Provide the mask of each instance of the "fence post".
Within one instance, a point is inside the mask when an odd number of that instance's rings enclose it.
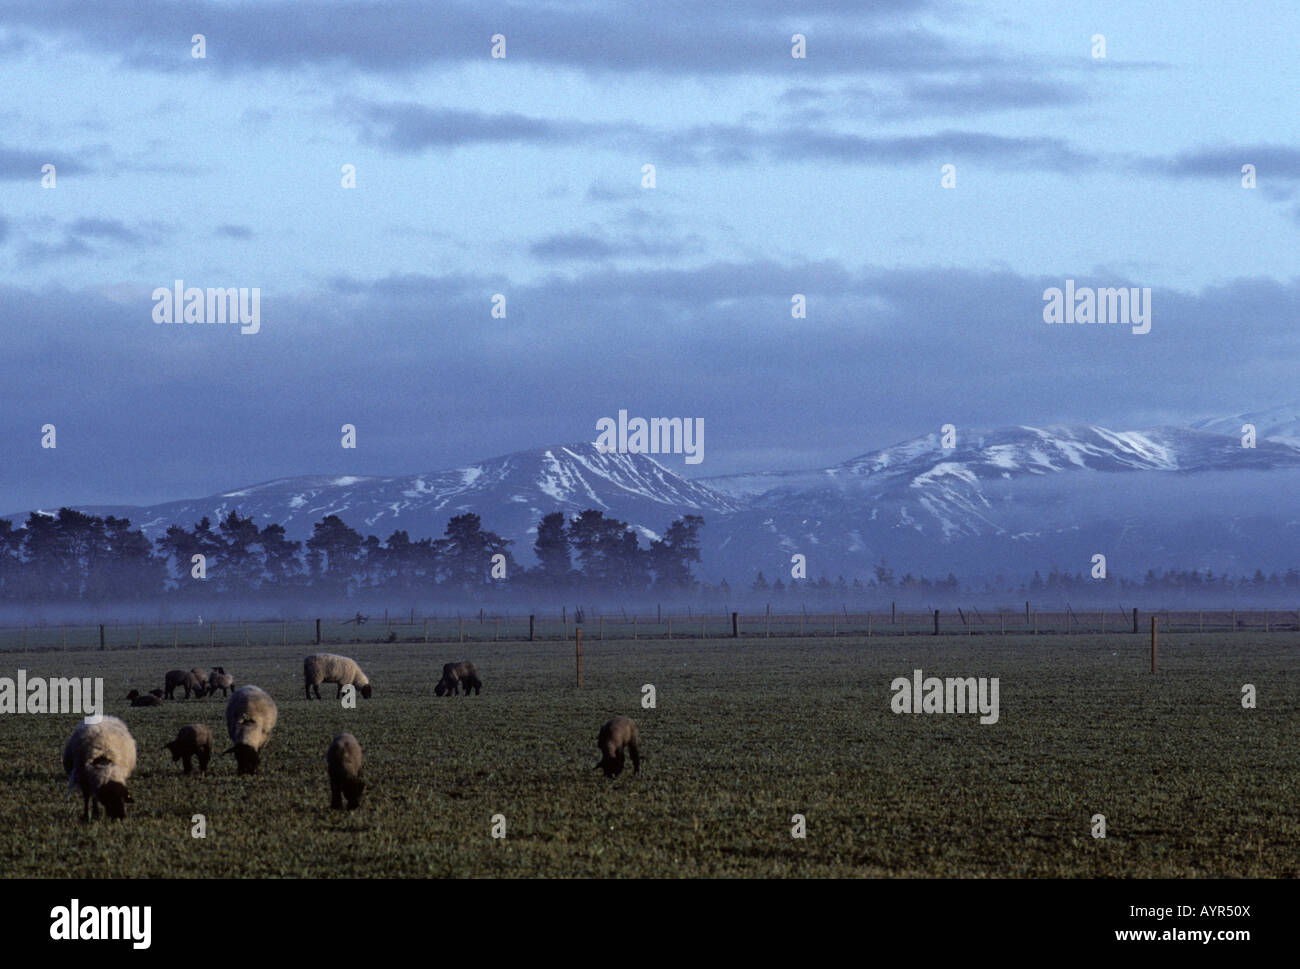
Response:
[[[732,631],[733,638],[739,638],[738,623],[738,613],[733,611],[732,614]]]
[[[1264,615],[1264,629],[1265,633],[1269,633],[1269,614],[1267,610],[1265,610]]]
[[[670,641],[672,639],[671,626],[671,615],[670,615],[667,622],[667,637]]]
[[[178,645],[178,628],[176,624],[174,624],[173,631],[173,645],[175,649]]]
[[[142,644],[142,624],[137,623],[137,648],[140,648]]]
[[[940,613],[938,609],[936,609],[933,614],[934,624],[934,634],[935,636],[939,635],[940,617]]]
[[[1237,625],[1236,611],[1234,607],[1231,614],[1232,630],[1235,632]]]
[[[895,602],[891,601],[891,625],[895,624],[897,620],[895,610],[896,606]]]
[[[209,623],[210,637],[210,647],[214,646],[215,640],[215,627],[214,623],[210,621]]]
[[[424,620],[423,631],[423,642],[427,644],[428,642],[428,619],[427,616]],[[531,639],[531,622],[530,624],[530,641]]]
[[[603,615],[599,617],[599,638],[603,643],[604,637],[603,631],[603,627],[604,619],[603,621]]]
[[[576,666],[577,686],[581,688],[582,684],[582,626],[576,627]]]
[[[1138,633],[1138,610],[1135,606],[1132,611],[1133,621],[1133,631],[1135,634]]]
[[[1036,635],[1038,631],[1037,615],[1038,615],[1037,611],[1033,611],[1032,616],[1033,630],[1033,634]]]
[[[529,641],[533,642],[535,638],[535,614],[529,614]],[[427,627],[427,620],[426,625]]]
[[[1027,599],[1025,605],[1025,616],[1026,626],[1030,625],[1031,620],[1030,607],[1030,603]]]
[[[67,648],[67,627],[65,623],[62,627],[62,647],[65,651]]]
[[[1158,618],[1153,615],[1151,619],[1151,671],[1153,674],[1157,672],[1157,632]]]
[[[800,625],[799,634],[801,637],[804,636],[804,630],[805,626],[804,621],[804,614],[801,609],[800,618]]]
[[[705,620],[704,616],[702,614],[701,621],[701,639],[702,641],[706,639]]]
[[[287,645],[287,620],[282,620],[282,646]]]
[[[463,617],[458,617],[458,637],[460,642],[463,643],[464,641],[463,624]]]
[[[248,644],[248,630],[247,621],[243,622],[244,641],[244,645],[247,646]]]
[[[318,646],[321,642],[321,619],[316,617],[315,624],[315,642]]]
[[[1203,610],[1198,610],[1198,632],[1203,633]]]
[[[100,649],[105,650],[105,629],[104,624],[99,624],[99,635]]]
[[[870,639],[871,633],[871,614],[869,610],[866,617],[867,621],[867,627],[866,636]]]
[[[906,615],[904,611],[898,615],[901,621],[901,635],[905,636],[906,632],[905,627]]]
[[[832,612],[832,636],[835,637],[837,636],[837,615]]]
[[[633,621],[633,639],[636,640],[637,638],[637,618],[634,614]]]

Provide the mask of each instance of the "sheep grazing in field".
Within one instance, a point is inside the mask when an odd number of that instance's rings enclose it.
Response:
[[[601,760],[593,769],[603,769],[607,778],[617,778],[623,770],[625,761],[624,752],[630,753],[634,767],[634,773],[639,773],[639,741],[638,730],[635,724],[630,718],[619,716],[606,722],[599,731],[598,740],[598,748],[601,754]]]
[[[189,724],[180,728],[175,740],[164,745],[163,749],[171,751],[173,761],[182,760],[184,774],[191,774],[192,758],[197,757],[200,773],[205,773],[211,755],[212,731],[209,726],[201,724]]]
[[[198,684],[197,696],[202,697],[207,695],[208,691],[208,671],[202,668],[195,667],[190,670]]]
[[[132,707],[137,707],[160,706],[163,702],[162,698],[154,693],[140,694],[138,690],[132,688],[126,696]]]
[[[277,720],[277,710],[275,702],[266,692],[253,685],[245,685],[234,691],[226,706],[226,724],[232,747],[222,753],[235,755],[239,774],[256,774],[260,761],[260,752],[266,746]]]
[[[342,809],[345,797],[348,810],[354,810],[359,806],[366,783],[359,777],[362,763],[362,752],[359,743],[351,733],[343,733],[334,737],[326,755],[326,759],[331,789],[331,809]]]
[[[471,688],[476,694],[481,694],[482,683],[478,673],[478,668],[474,663],[467,661],[456,663],[448,663],[444,665],[442,678],[435,688],[436,696],[451,695],[458,695],[463,684],[466,697],[470,694]]]
[[[90,821],[93,802],[93,817],[98,818],[101,803],[109,819],[124,819],[125,805],[132,800],[125,783],[136,766],[136,744],[125,724],[117,717],[103,716],[93,723],[90,717],[78,724],[63,750],[63,766],[69,777],[68,793],[79,787],[83,795],[83,821]]]
[[[356,687],[361,696],[368,699],[372,696],[372,688],[368,679],[357,663],[348,657],[324,653],[307,656],[304,660],[304,675],[306,696],[309,701],[314,690],[316,699],[321,699],[319,683],[334,683],[337,687],[336,698],[342,695],[342,687],[349,684]]]
[[[165,674],[165,699],[174,699],[174,693],[177,688],[184,688],[185,699],[189,699],[192,693],[202,698],[206,691],[206,677],[200,681],[193,671],[171,670]]]
[[[233,688],[233,676],[226,673],[223,668],[217,667],[208,675],[207,687],[208,695],[214,695],[219,689],[225,699]]]

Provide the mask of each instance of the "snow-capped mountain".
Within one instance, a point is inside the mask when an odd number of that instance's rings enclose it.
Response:
[[[1118,432],[1092,425],[1038,428],[1023,426],[958,435],[955,448],[943,448],[938,434],[901,443],[817,472],[771,473],[761,476],[766,489],[756,489],[754,475],[707,477],[700,482],[749,506],[705,533],[706,561],[717,561],[726,573],[752,575],[755,569],[740,571],[744,562],[763,561],[766,576],[788,575],[791,554],[805,554],[810,575],[866,575],[883,558],[898,570],[933,576],[1017,576],[1054,567],[1087,573],[1093,553],[1106,554],[1111,570],[1128,576],[1152,568],[1286,568],[1300,562],[1300,448],[1266,440],[1244,449],[1239,438],[1180,428]]]
[[[1277,407],[1228,417],[1206,419],[1194,423],[1190,426],[1195,429],[1237,437],[1241,437],[1243,425],[1254,425],[1257,438],[1280,442],[1300,448],[1300,400]]]
[[[513,540],[517,559],[531,564],[536,525],[544,514],[597,508],[634,526],[647,544],[682,514],[704,516],[702,578],[748,586],[757,572],[788,578],[793,553],[806,555],[809,577],[867,577],[883,558],[895,571],[972,580],[1000,575],[1019,578],[1055,567],[1086,574],[1094,554],[1105,554],[1112,573],[1131,576],[1152,568],[1285,571],[1300,561],[1300,445],[1264,437],[1265,428],[1287,428],[1286,413],[1272,411],[1255,449],[1242,447],[1239,417],[1225,418],[1215,425],[1232,433],[1176,427],[1120,432],[1094,425],[1007,428],[959,433],[954,447],[944,448],[938,434],[919,437],[823,469],[684,479],[647,455],[605,453],[588,443],[523,451],[451,470],[395,477],[309,476],[285,478],[198,499],[141,507],[83,507],[88,512],[128,517],[153,538],[172,524],[190,525],[207,515],[214,523],[234,509],[262,525],[279,521],[293,538],[307,538],[318,520],[333,513],[364,534],[385,538],[399,528],[414,538],[441,536],[451,516],[477,512],[486,528]]]
[[[637,527],[645,538],[657,537],[672,520],[688,513],[713,517],[739,509],[734,499],[677,476],[644,454],[602,453],[592,444],[574,444],[514,453],[452,470],[393,477],[343,475],[288,477],[206,497],[145,507],[86,507],[82,511],[128,517],[151,538],[161,536],[170,524],[192,525],[206,515],[215,523],[234,510],[259,524],[282,523],[291,539],[306,539],[323,516],[336,515],[362,534],[374,534],[383,539],[396,530],[406,530],[412,538],[441,536],[450,517],[471,511],[482,516],[483,527],[515,540],[526,560],[538,519],[553,510],[573,514],[592,507]]]

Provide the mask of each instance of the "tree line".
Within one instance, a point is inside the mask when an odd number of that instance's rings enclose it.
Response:
[[[100,517],[63,507],[56,515],[32,513],[23,528],[14,529],[12,521],[0,520],[0,600],[31,602],[142,602],[166,596],[197,600],[222,598],[349,597],[376,591],[403,597],[485,598],[505,590],[563,596],[615,595],[625,597],[653,594],[669,598],[699,589],[691,568],[700,561],[699,534],[704,518],[689,514],[672,522],[662,537],[644,547],[629,525],[592,508],[570,518],[559,512],[549,513],[538,523],[534,568],[519,567],[511,553],[513,542],[483,528],[479,515],[469,513],[451,517],[441,538],[411,538],[406,530],[396,530],[385,540],[359,533],[335,515],[324,516],[305,541],[291,540],[278,522],[261,526],[234,510],[214,525],[207,516],[191,526],[172,525],[153,543],[126,518]]]

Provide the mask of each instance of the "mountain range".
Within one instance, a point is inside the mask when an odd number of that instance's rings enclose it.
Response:
[[[793,554],[806,555],[808,575],[867,579],[882,559],[896,572],[941,577],[951,572],[966,581],[1003,575],[1016,581],[1055,568],[1088,575],[1094,554],[1105,554],[1109,572],[1134,578],[1153,568],[1283,571],[1300,563],[1300,404],[1272,410],[1139,431],[1117,431],[1094,425],[1022,426],[959,433],[952,448],[935,433],[870,452],[831,467],[807,471],[764,471],[687,480],[644,454],[605,453],[589,442],[517,452],[456,469],[400,476],[289,476],[215,495],[148,506],[78,506],[87,513],[127,517],[153,539],[176,523],[190,525],[206,515],[215,522],[233,510],[263,525],[279,521],[292,538],[305,539],[320,518],[334,513],[361,533],[384,537],[401,528],[413,538],[441,535],[450,516],[479,513],[484,527],[513,540],[516,559],[530,565],[537,521],[547,512],[595,508],[632,525],[647,543],[683,514],[703,516],[701,579],[748,585],[757,573],[788,578]],[[1256,447],[1242,447],[1242,424],[1256,425]],[[21,524],[27,513],[6,516]]]

